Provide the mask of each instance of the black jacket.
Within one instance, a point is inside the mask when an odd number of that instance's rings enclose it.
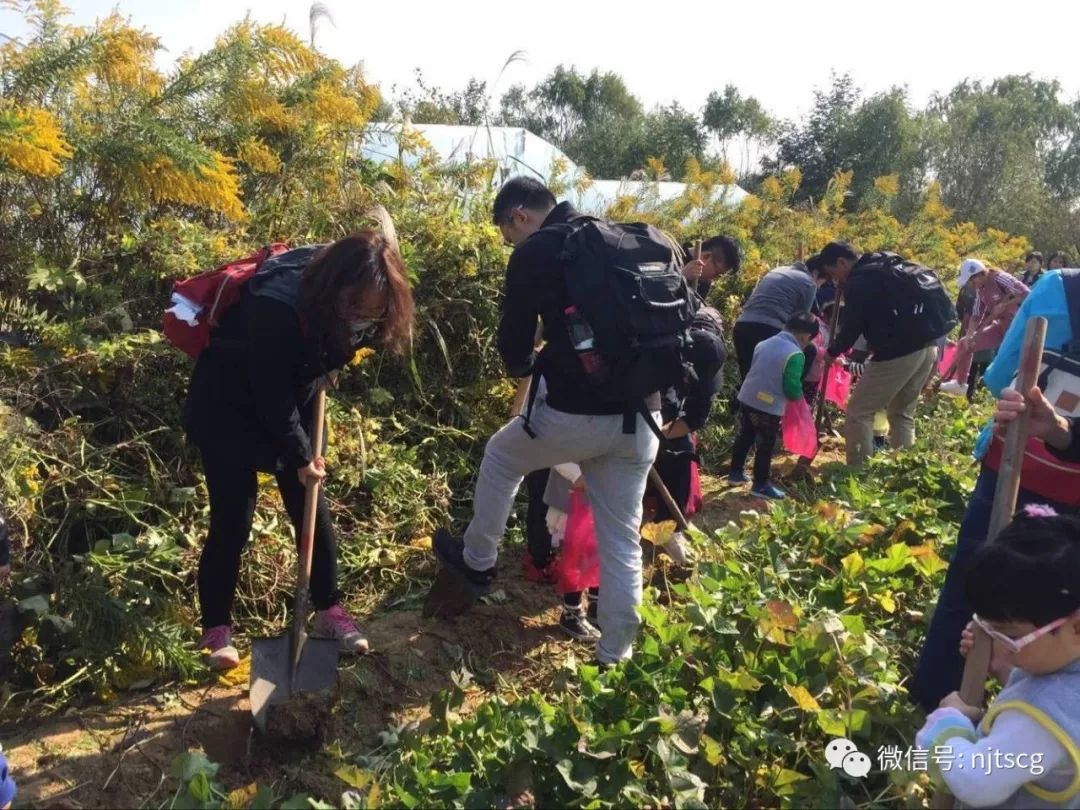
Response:
[[[852,347],[861,335],[865,335],[873,359],[881,361],[895,359],[922,349],[933,343],[915,339],[905,331],[903,322],[898,320],[893,308],[896,297],[909,298],[908,287],[900,287],[904,283],[888,272],[883,272],[878,262],[879,254],[866,254],[856,262],[843,288],[844,304],[839,327],[828,349],[830,356],[838,357]]]
[[[320,359],[310,341],[305,338],[297,311],[280,300],[247,292],[227,313],[213,332],[210,345],[200,354],[192,374],[185,411],[185,429],[190,441],[207,454],[225,453],[235,461],[265,472],[305,467],[313,458],[311,436],[317,381],[327,372],[342,368],[350,357],[326,351]]]
[[[626,405],[601,399],[588,381],[581,363],[571,343],[564,314],[570,300],[564,276],[565,269],[559,258],[568,230],[557,227],[580,215],[568,202],[562,202],[550,213],[539,230],[514,249],[507,267],[501,318],[498,330],[497,347],[510,375],[519,378],[538,372],[544,377],[547,387],[547,402],[554,409],[568,413],[588,415],[623,414]],[[538,317],[542,322],[545,345],[538,357],[533,349]],[[659,397],[649,407],[658,408]]]

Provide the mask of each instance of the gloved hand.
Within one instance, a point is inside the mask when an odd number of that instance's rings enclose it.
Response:
[[[861,376],[865,370],[865,362],[863,361],[858,362],[852,361],[848,361],[847,366],[848,371],[856,378]]]

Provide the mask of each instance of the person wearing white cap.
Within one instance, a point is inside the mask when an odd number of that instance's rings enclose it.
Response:
[[[1028,287],[1019,280],[997,268],[987,266],[977,259],[967,258],[960,264],[958,281],[962,289],[967,287],[975,291],[975,303],[967,335],[959,341],[956,368],[966,366],[965,357],[972,358],[966,382],[958,379],[950,380],[941,386],[941,392],[956,396],[966,396],[970,402],[973,398],[977,383],[993,358],[1017,309],[1029,292]]]

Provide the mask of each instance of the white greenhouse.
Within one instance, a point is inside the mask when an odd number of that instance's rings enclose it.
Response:
[[[410,125],[411,129],[424,138],[443,162],[450,165],[495,159],[504,178],[519,174],[527,174],[547,182],[560,166],[563,178],[571,185],[568,196],[577,209],[587,213],[601,214],[620,198],[630,196],[639,200],[639,205],[646,207],[677,198],[687,188],[684,183],[594,179],[582,190],[578,190],[576,181],[584,176],[584,171],[555,146],[523,128],[438,125]],[[399,160],[398,142],[402,124],[374,124],[369,127],[361,144],[362,157],[378,162]],[[748,193],[736,185],[717,188],[715,196],[731,205],[737,205]],[[403,156],[408,165],[420,159],[416,153]]]

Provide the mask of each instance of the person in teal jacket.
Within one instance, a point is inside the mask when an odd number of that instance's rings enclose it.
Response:
[[[987,465],[985,459],[992,438],[992,423],[988,423],[977,440],[974,455],[983,463],[962,522],[942,592],[938,600],[909,690],[912,697],[927,713],[935,710],[945,696],[959,688],[963,672],[963,659],[959,652],[960,638],[973,613],[964,594],[963,577],[967,560],[986,540],[997,481],[997,470]],[[1080,338],[1073,334],[1062,271],[1054,270],[1044,274],[1021,305],[1007,332],[994,360],[985,373],[983,382],[995,398],[999,398],[1003,389],[1010,385],[1017,371],[1027,320],[1040,316],[1047,318],[1046,347],[1060,350]],[[1026,488],[1022,478],[1017,503],[1017,509],[1031,503],[1048,503],[1060,513],[1076,512],[1076,504],[1056,502]]]

